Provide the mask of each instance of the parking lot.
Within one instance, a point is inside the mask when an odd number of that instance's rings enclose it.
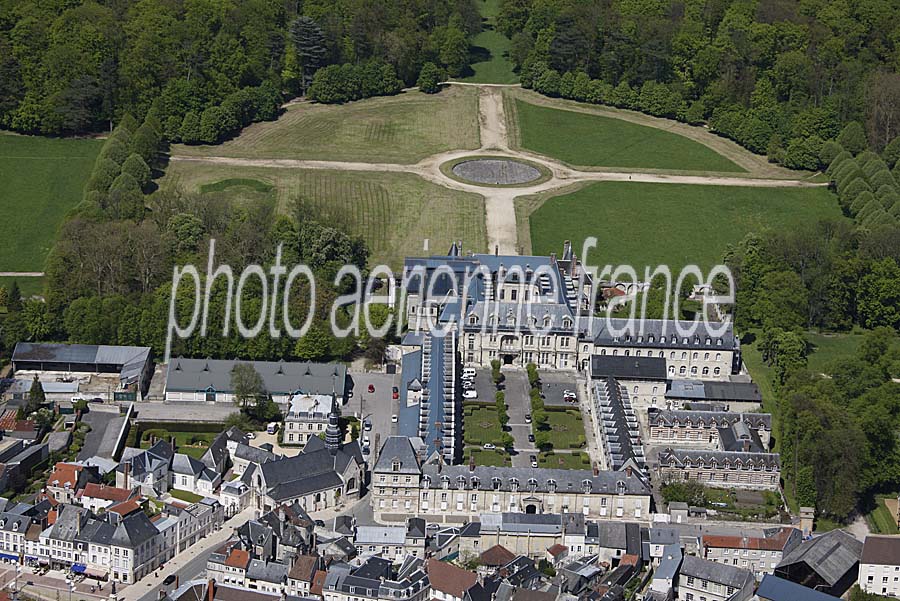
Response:
[[[569,406],[578,407],[578,402],[568,402],[564,400],[564,392],[567,390],[577,392],[577,384],[575,378],[572,374],[568,374],[556,372],[546,372],[542,371],[540,374],[542,389],[545,405]]]
[[[353,372],[349,375],[353,381],[353,395],[342,408],[343,416],[354,416],[359,418],[361,422],[370,418],[373,427],[371,431],[360,430],[360,438],[367,435],[370,440],[370,446],[373,456],[384,440],[389,436],[396,433],[396,424],[391,423],[391,416],[399,413],[399,401],[392,399],[391,386],[400,386],[400,374],[371,373],[367,372]],[[369,385],[374,386],[374,393],[368,392]]]

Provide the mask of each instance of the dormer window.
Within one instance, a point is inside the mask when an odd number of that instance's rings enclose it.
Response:
[[[442,476],[441,478],[441,482],[442,488],[447,489],[449,488],[450,480],[451,479],[447,476]]]
[[[529,489],[533,492],[537,489],[538,481],[534,478],[530,478],[528,481],[528,485]]]
[[[470,481],[472,489],[476,489],[480,486],[480,481],[478,477],[473,476]]]
[[[431,480],[430,476],[425,475],[422,480],[422,484],[423,488],[427,489],[430,488]]]
[[[461,490],[465,488],[466,480],[464,476],[459,476],[457,479],[457,488]]]
[[[519,487],[519,482],[517,478],[510,478],[509,480],[510,490],[513,492],[517,492]]]
[[[585,494],[589,494],[591,492],[592,488],[592,483],[590,479],[584,479],[582,482],[582,488]]]
[[[717,345],[720,346],[722,345],[722,341],[721,339],[717,339],[716,342]]]
[[[18,522],[14,522],[12,526],[12,529],[14,532],[18,530],[19,524]]]
[[[470,315],[468,319],[468,323],[471,325],[476,325],[478,322],[478,317],[475,315]]]
[[[492,484],[493,490],[498,491],[499,491],[502,483],[501,479],[498,477],[493,477],[492,480]]]
[[[648,340],[649,343],[653,343],[654,341],[654,337],[651,333],[651,335],[649,335]]]
[[[569,329],[572,327],[572,320],[567,317],[565,317],[562,322],[564,328]]]
[[[548,491],[552,493],[555,493],[557,489],[557,484],[556,480],[550,478],[547,482]]]
[[[399,472],[401,467],[401,462],[397,459],[393,459],[391,465],[391,470],[394,472]]]
[[[543,324],[544,328],[546,328],[550,327],[551,322],[551,318],[549,316],[545,316],[543,319]]]

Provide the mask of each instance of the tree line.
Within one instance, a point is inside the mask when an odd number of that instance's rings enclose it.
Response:
[[[715,2],[651,1],[605,2],[560,2],[553,0],[502,0],[498,28],[511,39],[510,57],[521,76],[522,84],[545,94],[633,109],[694,124],[706,124],[713,131],[790,168],[815,169],[829,165],[820,161],[821,148],[851,122],[864,124],[870,148],[879,153],[900,134],[900,76],[895,71],[899,48],[893,31],[900,7],[875,1],[755,2],[744,0],[720,0]]]
[[[321,0],[278,2],[270,0],[185,0],[180,2],[92,0],[32,2],[28,0],[11,0],[0,5],[0,127],[24,133],[63,135],[108,131],[127,114],[145,117],[154,107],[161,131],[171,141],[215,143],[251,121],[273,118],[272,111],[283,99],[306,94],[319,70],[334,65],[351,65],[345,70],[329,69],[319,85],[322,101],[340,101],[367,94],[395,92],[398,82],[414,86],[423,65],[431,61],[453,75],[464,73],[469,63],[469,39],[482,28],[475,0],[398,0],[387,3]],[[325,90],[334,79],[353,81],[349,93],[330,94]]]

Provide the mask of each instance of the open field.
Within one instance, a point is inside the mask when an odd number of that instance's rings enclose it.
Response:
[[[833,195],[823,188],[762,188],[620,182],[599,182],[578,188],[557,196],[553,192],[516,199],[519,241],[525,252],[540,255],[559,251],[565,239],[571,240],[576,252],[580,252],[583,240],[590,235],[598,238],[598,245],[588,262],[594,265],[633,265],[642,277],[644,267],[667,264],[674,272],[687,264],[698,264],[704,271],[721,261],[727,245],[736,243],[749,232],[785,228],[823,218],[840,218],[841,214]]]
[[[744,172],[745,170],[708,147],[678,134],[614,118],[540,106],[516,99],[515,108],[519,145],[524,149],[555,158],[574,166],[714,172]]]
[[[34,295],[38,295],[42,294],[45,282],[45,278],[41,277],[0,277],[0,287],[9,288],[15,280],[18,284],[22,297],[28,298]]]
[[[900,531],[897,526],[897,521],[888,504],[896,511],[897,503],[897,494],[892,495],[878,495],[875,500],[876,505],[872,512],[866,514],[866,520],[873,533],[878,534],[897,535]]]
[[[215,193],[233,198],[265,200],[273,194],[281,211],[290,212],[296,199],[300,198],[315,210],[314,219],[333,224],[363,238],[370,249],[370,265],[385,263],[397,270],[401,265],[404,257],[422,255],[423,241],[428,239],[430,252],[446,252],[453,240],[463,240],[464,247],[482,251],[486,249],[484,201],[479,195],[451,190],[426,181],[413,174],[270,168],[266,167],[239,167],[202,163],[174,161],[170,165],[162,186],[180,186],[187,191],[219,190]]]
[[[855,356],[860,344],[864,338],[864,334],[860,332],[836,333],[835,334],[810,332],[805,333],[805,337],[810,347],[808,358],[808,369],[815,373],[827,373],[829,365],[837,361],[851,358]]]
[[[500,0],[478,0],[477,4],[483,21],[483,30],[473,38],[471,52],[474,60],[471,65],[472,73],[455,79],[462,82],[510,84],[518,82],[518,76],[514,73],[512,64],[507,57],[511,42],[508,38],[495,29],[496,17],[500,7]]]
[[[290,105],[277,121],[254,124],[244,129],[239,137],[216,146],[173,146],[172,155],[283,159],[307,159],[376,162],[415,163],[432,154],[455,149],[475,149],[479,147],[477,89],[467,86],[450,86],[434,96],[412,91],[389,97],[372,98],[343,105],[322,105],[302,102]]]
[[[45,259],[54,242],[57,231],[67,211],[80,202],[84,184],[90,173],[102,143],[96,140],[78,139],[56,139],[6,134],[0,134],[0,210],[4,217],[3,234],[0,238],[0,271],[43,271]],[[20,288],[26,284],[20,280]]]

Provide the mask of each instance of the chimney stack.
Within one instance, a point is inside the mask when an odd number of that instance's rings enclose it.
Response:
[[[207,601],[214,601],[215,597],[215,580],[209,577],[207,585]]]
[[[473,455],[471,457],[470,455],[469,467],[469,471],[474,473],[476,465],[474,455]]]

